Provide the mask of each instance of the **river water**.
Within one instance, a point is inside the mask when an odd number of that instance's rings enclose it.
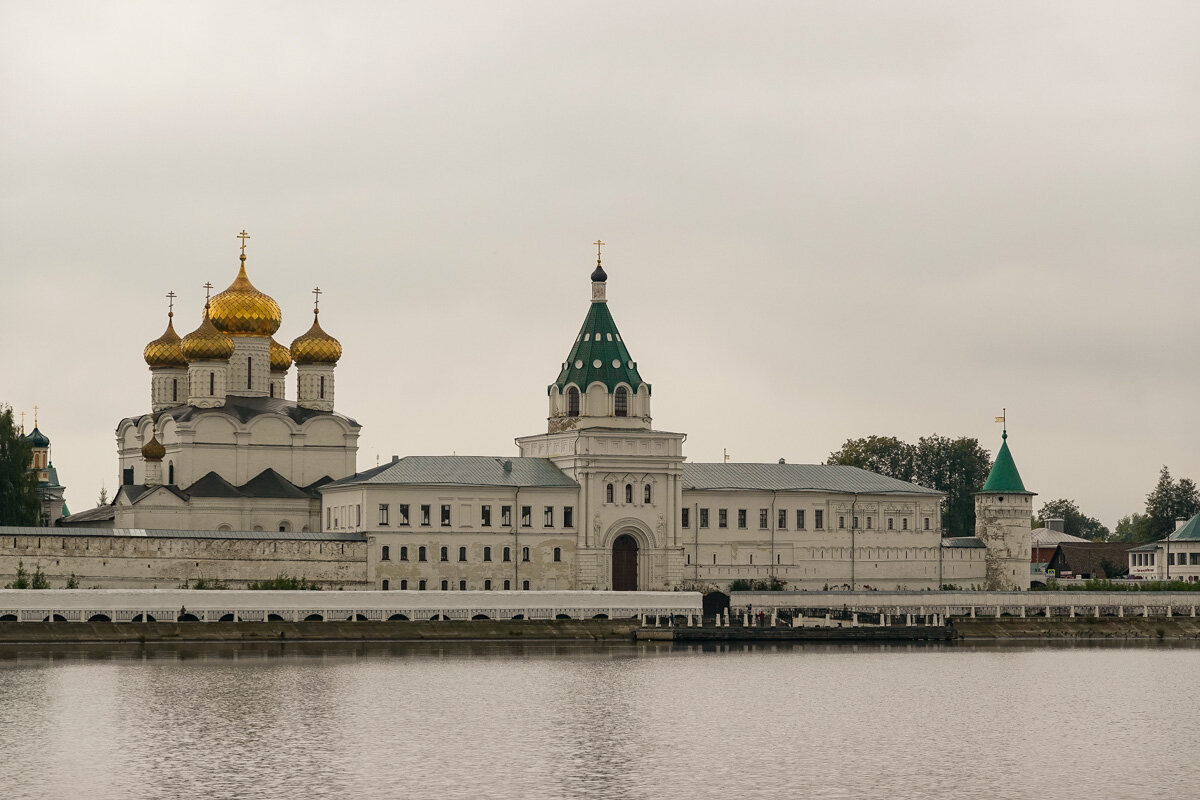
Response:
[[[656,798],[1137,798],[1198,796],[1200,775],[1193,749],[1200,736],[1200,649],[1146,644],[1117,646],[783,646],[704,649],[665,645],[399,644],[96,646],[0,648],[0,796],[7,798]]]

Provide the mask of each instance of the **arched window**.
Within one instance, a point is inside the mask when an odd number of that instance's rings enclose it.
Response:
[[[505,562],[511,562],[511,547],[503,547],[502,560]]]
[[[252,389],[252,357],[247,357],[247,389]]]
[[[449,589],[449,585],[448,580],[442,580],[441,583],[441,590],[444,591],[448,591]]]
[[[383,579],[382,582],[381,589],[385,591],[389,590],[390,587],[388,579]]]
[[[442,546],[440,549],[440,561],[444,562],[448,561],[448,547]]]
[[[509,580],[505,580],[503,584],[503,589],[506,591],[511,590],[511,581]]]
[[[232,530],[230,525],[226,524],[223,524],[218,526],[218,530],[221,531],[230,531]]]
[[[466,581],[464,580],[460,580],[459,583],[459,589],[464,592],[467,588]]]
[[[644,487],[644,503],[649,504],[652,502],[652,490],[650,484],[646,484]]]
[[[522,547],[522,562],[530,562],[530,551],[529,547]]]
[[[400,589],[403,590],[407,590],[408,588],[408,581],[402,579],[401,582]]]
[[[492,588],[492,581],[490,580],[485,580],[484,585],[484,590],[490,591]]]
[[[461,563],[467,561],[467,549],[464,545],[459,547],[458,559]]]
[[[320,384],[319,395],[321,399],[325,399],[325,376],[320,376]]]
[[[168,467],[168,485],[175,485],[174,469],[173,462],[169,462]]]
[[[614,397],[614,402],[615,416],[620,417],[624,417],[628,416],[628,388],[621,386],[616,389]]]
[[[269,389],[269,396],[273,398],[275,395],[275,386],[274,382],[270,382]]]
[[[384,545],[381,549],[381,560],[386,561],[390,560],[390,546]]]
[[[215,394],[215,373],[210,371],[209,392],[210,397]]]
[[[606,489],[606,502],[610,503],[614,502],[614,487],[612,483],[608,483]]]
[[[418,590],[422,591],[426,590],[427,586],[427,581],[423,579],[419,581]]]
[[[561,562],[562,558],[562,553],[560,547],[554,547],[553,550],[553,562]]]
[[[421,563],[427,561],[427,550],[426,546],[419,546],[418,551],[418,559]],[[423,590],[424,586],[421,587]]]
[[[568,388],[567,399],[567,415],[571,417],[577,417],[580,413],[580,393],[577,387],[572,386]]]
[[[632,484],[625,484],[625,503],[632,503],[633,493]]]
[[[528,591],[530,588],[530,583],[528,580],[524,580],[526,581],[523,581],[522,589]]]
[[[172,379],[172,401],[178,401],[178,383],[177,379]]]
[[[278,530],[281,532],[288,532],[291,530],[290,523],[286,521],[281,521],[278,526]]]

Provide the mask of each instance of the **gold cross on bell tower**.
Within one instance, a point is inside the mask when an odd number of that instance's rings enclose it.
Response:
[[[323,292],[319,288],[319,286],[314,288],[315,289],[311,291],[314,295],[314,313],[317,313],[319,309],[319,300],[320,296]]]
[[[174,300],[177,295],[171,290],[165,295],[169,300],[169,317],[173,317],[173,306]]]
[[[593,243],[597,248],[597,264],[600,265],[601,263],[601,248],[607,244],[598,239],[597,241]]]
[[[234,237],[241,239],[241,256],[244,261],[245,256],[246,240],[251,236],[244,230]]]
[[[210,293],[212,288],[214,288],[211,282],[206,282],[203,286],[206,291],[206,306],[210,299]]]

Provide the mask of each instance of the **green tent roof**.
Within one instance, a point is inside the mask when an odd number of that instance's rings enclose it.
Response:
[[[995,459],[989,475],[981,491],[983,493],[1027,493],[1007,444],[1007,432],[1003,436],[1004,441]]]
[[[1168,536],[1169,541],[1195,541],[1200,540],[1200,513],[1192,518],[1179,529]]]
[[[579,334],[561,371],[554,384],[560,391],[573,382],[584,393],[590,384],[599,381],[612,393],[620,383],[627,383],[635,393],[644,382],[619,333],[605,301],[593,301],[590,307]]]

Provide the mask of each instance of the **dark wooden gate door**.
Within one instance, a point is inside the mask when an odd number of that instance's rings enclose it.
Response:
[[[637,591],[637,565],[638,545],[635,539],[627,534],[623,534],[614,541],[612,551],[612,590],[617,591]]]

